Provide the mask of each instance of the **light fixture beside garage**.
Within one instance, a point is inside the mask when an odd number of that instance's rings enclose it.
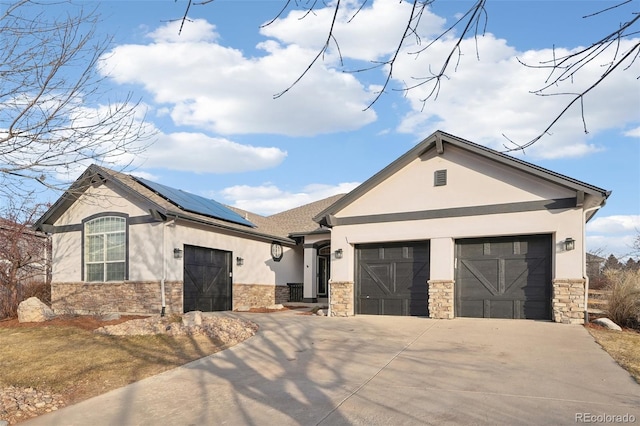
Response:
[[[334,254],[336,259],[342,259],[343,255],[343,251],[340,247],[340,249],[335,250]]]
[[[179,259],[183,257],[183,250],[179,248],[174,248],[173,254],[175,259]]]
[[[570,251],[575,249],[575,241],[573,238],[569,237],[564,240],[564,245],[565,251]]]
[[[241,257],[237,257],[236,260],[236,265],[239,266],[243,266],[244,262],[244,259]]]

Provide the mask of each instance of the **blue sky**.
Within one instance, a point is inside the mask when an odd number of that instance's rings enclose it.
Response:
[[[475,40],[464,41],[458,71],[450,71],[437,99],[421,103],[426,87],[405,93],[391,89],[370,108],[366,108],[385,78],[383,68],[363,73],[343,73],[388,57],[393,50],[409,6],[396,0],[372,0],[349,25],[344,22],[350,14],[340,18],[335,33],[346,65],[341,67],[333,47],[291,91],[276,100],[273,95],[286,88],[302,73],[325,39],[331,10],[320,5],[314,14],[300,20],[298,11],[289,11],[270,26],[259,28],[274,17],[285,2],[273,0],[259,1],[217,0],[204,6],[193,6],[181,36],[177,31],[186,1],[92,1],[104,18],[98,31],[113,36],[113,44],[101,70],[114,97],[130,92],[142,101],[148,126],[156,132],[155,143],[144,155],[134,158],[131,173],[266,215],[352,189],[438,129],[502,151],[506,141],[502,134],[523,142],[542,130],[568,102],[566,97],[540,97],[529,93],[543,86],[547,73],[517,64],[516,57],[532,64],[552,58],[554,45],[558,54],[593,42],[638,11],[638,2],[587,19],[582,18],[613,3],[594,1],[488,1],[486,34]],[[544,139],[517,157],[614,192],[604,208],[588,225],[588,250],[626,255],[640,226],[640,63],[635,62],[628,71],[614,73],[609,80],[584,100],[588,134],[584,133],[578,109],[573,109]],[[447,39],[419,57],[400,55],[390,89],[436,68],[453,41]],[[421,33],[423,44],[469,8],[470,1],[438,1],[423,19]],[[604,56],[585,67],[580,77],[557,88],[564,92],[584,87],[603,71]],[[341,3],[353,11],[357,3],[353,0]],[[625,39],[622,49],[639,42]]]

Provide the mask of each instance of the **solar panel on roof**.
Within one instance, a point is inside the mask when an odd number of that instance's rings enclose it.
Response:
[[[194,213],[208,216],[226,221],[251,227],[255,227],[255,225],[237,213],[214,200],[203,197],[141,178],[135,177],[137,181],[179,207],[183,210]]]

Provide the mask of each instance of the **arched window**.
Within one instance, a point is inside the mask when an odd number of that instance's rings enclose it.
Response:
[[[127,223],[125,217],[113,216],[102,216],[84,222],[84,262],[85,280],[94,282],[121,281],[126,278],[126,260],[127,254],[126,239]]]

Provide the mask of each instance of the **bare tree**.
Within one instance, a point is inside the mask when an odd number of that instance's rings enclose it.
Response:
[[[132,102],[130,94],[119,100],[110,99],[97,68],[100,64],[100,58],[109,47],[110,39],[97,37],[96,28],[99,17],[94,9],[89,11],[71,2],[50,3],[26,0],[3,3],[0,7],[0,193],[6,196],[21,195],[35,186],[63,190],[69,183],[60,176],[93,162],[110,164],[126,162],[143,147],[140,141],[149,136],[144,130],[137,102]]]
[[[419,87],[427,86],[426,96],[421,99],[424,108],[427,101],[436,99],[445,81],[457,70],[463,53],[462,44],[467,39],[477,39],[484,34],[488,23],[487,0],[477,0],[454,22],[435,38],[422,40],[420,32],[423,15],[440,0],[398,0],[398,6],[409,4],[403,30],[394,50],[385,60],[371,62],[371,66],[354,70],[343,69],[343,71],[359,73],[382,68],[385,72],[380,90],[367,108],[376,103],[384,93],[391,91],[408,92]],[[602,10],[596,10],[582,18],[588,19],[601,14],[619,12],[621,19],[620,25],[608,33],[600,35],[595,41],[588,41],[587,47],[564,56],[550,58],[542,63],[532,64],[521,62],[523,66],[547,69],[549,73],[545,86],[531,92],[540,96],[569,96],[570,100],[538,135],[527,141],[513,141],[505,135],[505,152],[523,150],[534,144],[550,132],[575,104],[579,104],[582,113],[584,132],[589,133],[584,117],[584,97],[613,74],[629,69],[640,54],[640,42],[630,48],[620,49],[620,42],[638,34],[640,25],[640,13],[629,9],[633,5],[632,0],[622,0]],[[448,53],[435,69],[425,69],[423,75],[415,76],[401,87],[392,87],[394,68],[401,54],[416,56],[430,54],[436,43],[453,35],[454,40]],[[325,55],[333,47],[340,57],[341,63],[340,44],[335,32],[336,21],[341,12],[355,10],[347,22],[352,22],[365,7],[372,4],[374,0],[358,0],[354,8],[354,1],[333,0],[328,7],[332,8],[332,19],[328,22],[324,43],[308,66],[290,86],[274,96],[279,97],[290,91]],[[587,65],[600,59],[604,51],[611,48],[615,50],[613,58],[607,58],[605,63],[597,64],[603,67],[602,75],[585,88],[575,92],[555,91],[560,83],[573,81]],[[303,10],[307,17],[321,7],[327,7],[327,3],[314,0],[282,0],[282,8],[266,26],[270,25],[291,10]],[[188,15],[192,5],[206,5],[214,0],[188,0],[180,30],[189,19]],[[475,56],[480,56],[476,42]]]
[[[33,223],[43,212],[46,206],[32,204],[28,198],[16,204],[12,198],[3,212],[4,219],[0,219],[0,318],[15,316],[19,302],[33,295],[39,296],[43,302],[49,302],[47,294],[50,294],[50,264],[50,241],[47,235],[35,231],[30,227]]]

